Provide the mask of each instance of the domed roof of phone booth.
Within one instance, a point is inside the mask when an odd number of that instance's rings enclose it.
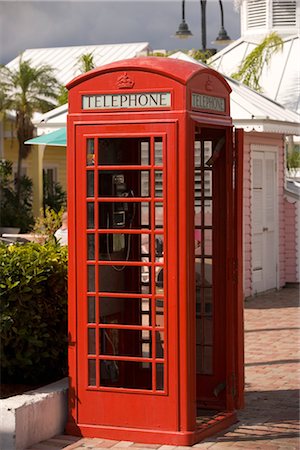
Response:
[[[162,75],[170,78],[182,84],[186,84],[195,76],[201,73],[207,73],[212,75],[219,79],[223,84],[226,90],[230,93],[231,89],[228,83],[220,73],[204,64],[195,64],[190,62],[167,58],[159,57],[140,57],[138,58],[133,58],[120,61],[98,67],[90,71],[78,76],[69,82],[66,86],[69,90],[78,85],[90,79],[106,73],[120,71],[118,70],[130,71],[132,70],[150,72]]]

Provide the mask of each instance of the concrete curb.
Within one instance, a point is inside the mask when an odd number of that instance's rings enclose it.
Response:
[[[33,391],[5,399],[0,399],[0,450],[23,450],[34,444],[52,437],[63,432],[64,430],[67,418],[67,401],[68,379],[66,378]]]

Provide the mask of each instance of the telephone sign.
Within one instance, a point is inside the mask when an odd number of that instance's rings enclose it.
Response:
[[[222,76],[210,68],[167,58],[138,58],[104,66],[75,78],[69,85],[68,150],[69,284],[69,365],[70,375],[68,432],[76,435],[172,445],[191,445],[231,425],[236,419],[236,410],[243,405],[243,378],[241,270],[236,271],[241,247],[241,181],[240,168],[242,135],[236,132],[234,148],[232,122],[229,110],[230,88]]]
[[[139,108],[141,109],[171,107],[171,92],[141,92],[139,93],[131,93],[92,95],[82,95],[82,110],[96,109],[99,110],[103,109],[132,108]]]

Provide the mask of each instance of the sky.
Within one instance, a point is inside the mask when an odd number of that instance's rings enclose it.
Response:
[[[24,0],[0,0],[0,64],[6,64],[27,48],[43,48],[79,45],[108,44],[139,42],[149,42],[151,49],[164,49],[168,50],[201,48],[201,23],[200,0],[185,0],[185,19],[194,37],[184,40],[173,37],[181,21],[182,0],[171,0],[163,1],[159,0],[143,1],[132,0],[108,1],[97,0],[91,1],[67,0],[63,1],[43,0],[28,1]],[[221,25],[219,0],[207,0],[207,48],[223,48],[211,43],[217,36]],[[240,35],[240,21],[239,14],[234,7],[234,0],[223,0],[225,28],[231,39],[237,39]]]

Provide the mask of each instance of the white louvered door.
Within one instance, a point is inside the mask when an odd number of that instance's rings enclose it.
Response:
[[[277,287],[277,263],[278,251],[276,243],[277,227],[276,200],[277,196],[276,167],[276,153],[272,152],[262,152],[254,151],[252,158],[252,273],[253,293],[262,292]]]

